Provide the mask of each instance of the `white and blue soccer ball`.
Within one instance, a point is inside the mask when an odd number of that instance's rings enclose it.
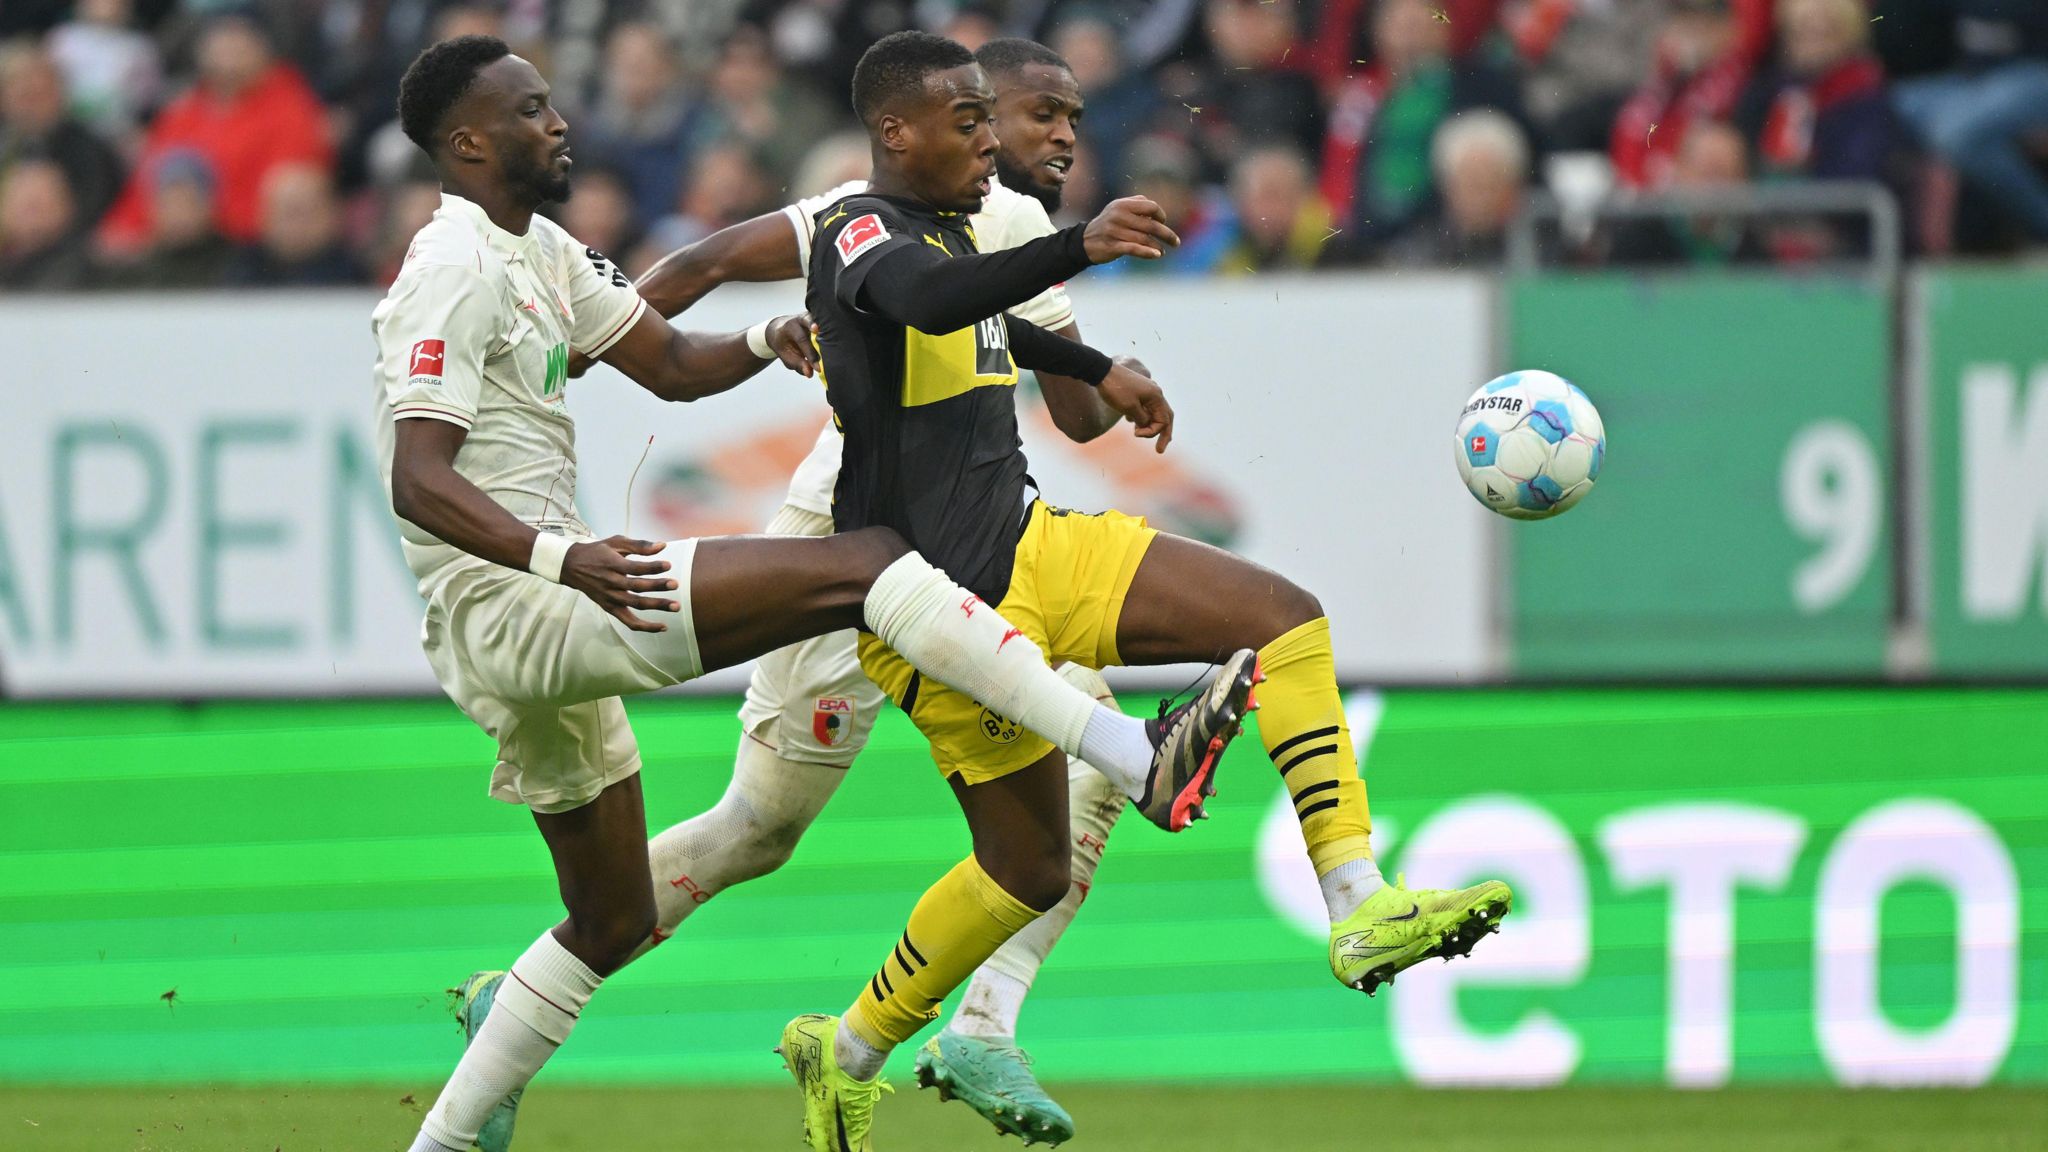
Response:
[[[1529,369],[1500,376],[1480,388],[1465,405],[1458,423],[1456,461],[1460,476],[1476,499],[1493,511],[1515,519],[1545,519],[1570,509],[1592,489],[1602,469],[1605,447],[1604,423],[1584,391],[1553,373]]]

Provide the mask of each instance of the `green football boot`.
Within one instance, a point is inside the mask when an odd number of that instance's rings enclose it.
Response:
[[[478,971],[453,990],[455,1015],[464,1032],[466,1042],[473,1041],[493,1006],[496,992],[508,974],[503,971]],[[513,1092],[497,1105],[481,1127],[475,1146],[483,1152],[508,1152],[511,1145],[517,1110],[524,1092],[522,1088]]]
[[[804,1094],[804,1135],[811,1152],[872,1152],[871,1131],[874,1105],[881,1095],[894,1089],[878,1075],[871,1081],[859,1081],[837,1066],[833,1043],[841,1023],[839,1017],[807,1013],[788,1022],[776,1050]]]
[[[1021,1136],[1025,1145],[1041,1142],[1055,1146],[1073,1137],[1075,1127],[1069,1114],[1048,1096],[1031,1071],[1031,1058],[1012,1042],[941,1032],[918,1050],[915,1065],[919,1088],[937,1088],[941,1100],[960,1099],[1003,1133]]]
[[[1512,909],[1512,892],[1506,884],[1495,880],[1459,890],[1406,890],[1403,876],[1378,889],[1345,919],[1330,929],[1330,962],[1334,975],[1345,985],[1372,995],[1382,984],[1391,985],[1398,974],[1426,958],[1467,956],[1480,938],[1499,929],[1501,919]]]

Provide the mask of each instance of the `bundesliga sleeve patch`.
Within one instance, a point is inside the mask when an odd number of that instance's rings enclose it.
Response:
[[[844,265],[849,265],[865,252],[886,241],[889,235],[878,214],[871,213],[848,222],[840,232],[835,242]]]
[[[425,378],[428,382],[439,384],[443,374],[445,359],[445,342],[440,339],[426,339],[416,343],[411,349],[409,374],[415,383]]]

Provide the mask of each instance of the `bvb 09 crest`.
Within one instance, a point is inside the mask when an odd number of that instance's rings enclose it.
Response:
[[[993,743],[1003,745],[1013,743],[1021,734],[1021,727],[1014,721],[1004,717],[985,707],[980,712],[978,723],[984,736]]]

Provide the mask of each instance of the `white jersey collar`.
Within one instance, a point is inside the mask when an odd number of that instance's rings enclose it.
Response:
[[[538,241],[538,228],[531,221],[524,236],[511,233],[495,224],[480,205],[444,190],[441,195],[442,210],[471,222],[493,250],[506,257],[523,257],[532,254]]]

